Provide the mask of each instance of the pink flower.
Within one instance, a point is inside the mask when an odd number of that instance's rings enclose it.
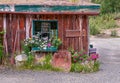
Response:
[[[90,56],[92,60],[96,60],[99,56],[98,54],[90,54]]]
[[[78,61],[74,59],[75,60],[73,60],[75,64],[76,62]]]
[[[48,43],[47,46],[50,47],[51,47],[51,43]]]
[[[84,58],[80,58],[78,59],[82,61],[83,59]]]
[[[78,58],[78,56],[74,56],[73,58]]]

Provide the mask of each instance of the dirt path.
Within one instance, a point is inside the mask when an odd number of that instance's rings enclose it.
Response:
[[[91,38],[91,44],[95,45],[93,46],[96,47],[99,54],[100,54],[100,58],[101,62],[112,63],[116,63],[116,64],[120,63],[120,38],[102,38],[104,39],[98,38]]]

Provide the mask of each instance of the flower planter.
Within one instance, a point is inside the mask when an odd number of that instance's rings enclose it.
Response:
[[[33,51],[37,51],[48,52],[56,52],[58,49],[56,47],[50,46],[52,47],[47,47],[42,49],[38,47],[33,47],[32,49]]]

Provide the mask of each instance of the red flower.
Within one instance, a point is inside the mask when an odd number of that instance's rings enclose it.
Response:
[[[92,60],[96,60],[99,56],[98,54],[90,54],[90,56]]]
[[[84,58],[80,58],[78,59],[82,61],[83,59]]]

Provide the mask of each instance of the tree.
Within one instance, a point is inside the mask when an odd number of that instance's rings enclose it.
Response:
[[[118,0],[92,0],[92,2],[96,3],[101,4],[101,12],[104,13],[109,13],[120,12],[120,1]]]

